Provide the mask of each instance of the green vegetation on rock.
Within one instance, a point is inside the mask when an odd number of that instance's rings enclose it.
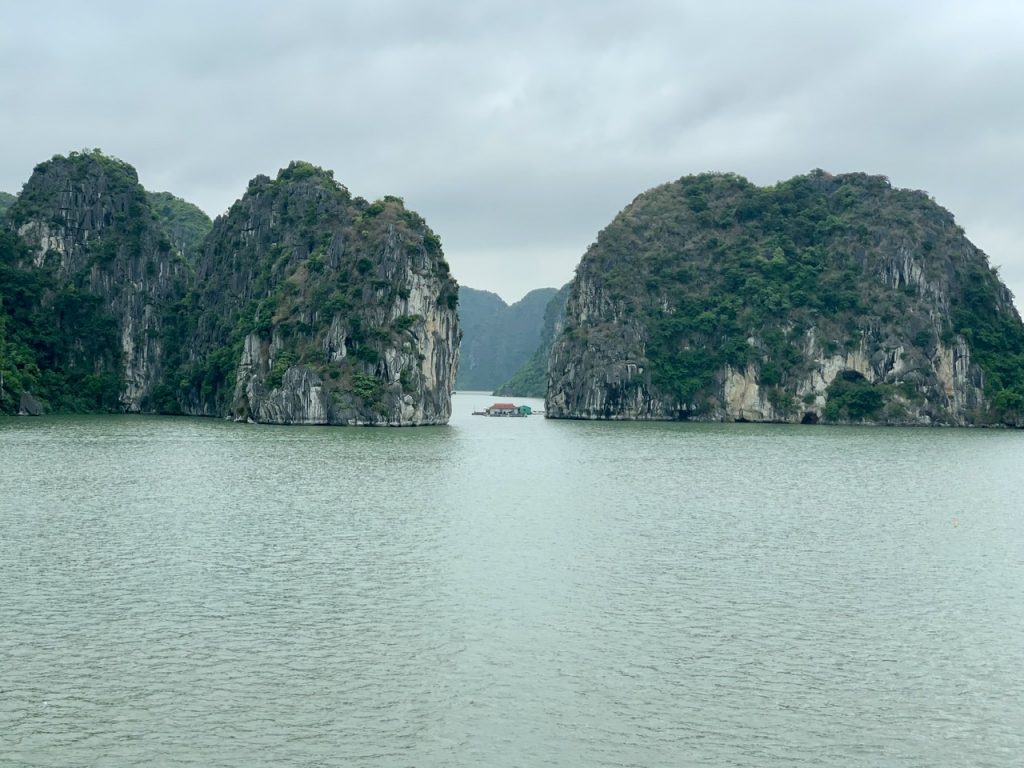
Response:
[[[204,240],[212,228],[212,221],[198,206],[181,199],[168,192],[146,192],[150,206],[158,218],[163,229],[168,235],[168,243],[179,250],[190,263],[194,264],[201,252]]]
[[[429,323],[446,345],[457,329],[454,312],[458,290],[440,249],[440,241],[419,215],[405,208],[402,199],[391,195],[373,203],[354,197],[325,170],[305,162],[294,162],[273,178],[256,176],[241,200],[215,221],[198,262],[195,285],[176,314],[182,322],[169,323],[168,347],[187,351],[176,362],[177,397],[186,412],[222,413],[262,420],[302,421],[301,408],[285,394],[288,370],[302,371],[304,387],[314,387],[330,399],[319,418],[338,423],[399,423],[407,406],[436,420],[445,412],[452,382],[437,384],[422,373],[419,358],[436,339],[426,331]],[[429,295],[412,291],[414,285],[429,289]]]
[[[229,416],[281,423],[358,423],[413,424],[446,422],[457,355],[457,288],[441,250],[440,238],[396,196],[371,203],[351,196],[330,172],[304,162],[293,163],[274,178],[256,176],[242,199],[214,224],[198,208],[167,193],[146,193],[131,166],[98,150],[83,150],[39,164],[0,224],[0,412],[15,412],[24,396],[41,400],[44,411],[132,411]]]
[[[856,371],[848,370],[840,373],[827,388],[828,398],[824,413],[828,421],[847,421],[856,422],[878,417],[885,403],[884,385],[878,385],[868,382],[863,375]]]
[[[964,271],[962,291],[954,299],[950,325],[944,331],[945,335],[959,334],[969,342],[973,359],[984,372],[986,393],[992,400],[994,412],[1007,423],[1024,423],[1024,340],[1020,320],[993,299],[1002,287],[995,270],[987,269],[983,264],[973,264]]]
[[[0,295],[6,316],[6,368],[4,378],[42,401],[48,411],[140,410],[146,393],[160,370],[159,319],[162,310],[181,293],[184,273],[177,256],[162,246],[167,241],[131,166],[98,150],[85,150],[40,163],[4,218],[4,275]],[[4,410],[11,411],[14,396],[4,397]]]
[[[121,380],[118,373],[119,349],[116,321],[100,299],[59,281],[52,270],[22,268],[30,256],[27,247],[11,233],[0,230],[0,409],[0,413],[17,413],[22,392],[30,392],[48,410],[69,412],[112,411],[118,409]]]
[[[733,174],[702,174],[659,187],[636,198],[601,234],[582,260],[569,303],[566,326],[552,358],[559,368],[587,363],[594,378],[609,382],[602,395],[589,381],[571,381],[555,370],[555,413],[617,418],[728,418],[858,420],[929,423],[1018,423],[1021,415],[1024,331],[1009,294],[983,254],[968,242],[950,214],[921,192],[893,189],[885,178],[858,174],[835,176],[819,171],[762,189]],[[816,381],[837,367],[862,367],[873,383],[903,386],[852,392],[842,385],[828,393]],[[949,398],[950,360],[969,353],[971,369],[958,368],[957,397]],[[853,397],[842,405],[799,407],[812,391],[823,399]],[[731,376],[749,374],[747,386],[726,385]]]

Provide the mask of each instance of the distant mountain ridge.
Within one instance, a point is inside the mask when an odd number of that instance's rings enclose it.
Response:
[[[562,287],[549,301],[544,313],[544,322],[538,346],[534,352],[516,371],[512,376],[495,391],[496,395],[512,397],[525,397],[544,398],[546,393],[548,360],[552,344],[564,325],[565,309],[571,283]]]
[[[204,241],[212,228],[214,222],[199,207],[168,192],[147,192],[146,193],[150,207],[156,215],[172,243],[190,263],[195,263],[202,249]]]
[[[459,286],[459,314],[463,335],[460,347],[460,365],[456,383],[457,389],[492,391],[507,381],[530,357],[536,350],[544,327],[544,315],[547,305],[557,292],[555,288],[542,288],[531,291],[510,306],[494,292]]]

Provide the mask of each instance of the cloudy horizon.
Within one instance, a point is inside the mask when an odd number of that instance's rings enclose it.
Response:
[[[135,4],[116,2],[6,5],[0,30],[0,121],[7,141],[0,157],[0,190],[17,193],[40,160],[92,146],[133,164],[147,190],[168,191],[198,205],[213,217],[226,211],[256,174],[272,175],[297,158],[330,169],[352,193],[371,199],[398,194],[440,235],[453,273],[462,285],[495,292],[511,303],[533,288],[562,286],[597,233],[639,193],[691,173],[730,170],[764,186],[819,168],[835,173],[860,171],[888,176],[894,186],[925,190],[954,214],[972,242],[986,252],[1022,306],[1024,274],[1022,203],[1024,108],[1015,91],[1024,62],[1019,36],[1024,8],[1008,2],[811,3],[807,2],[650,2],[624,4],[455,2],[297,3]]]

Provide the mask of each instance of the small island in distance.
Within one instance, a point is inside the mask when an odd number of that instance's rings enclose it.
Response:
[[[146,192],[129,164],[88,149],[39,164],[19,195],[0,195],[0,413],[119,412],[201,415],[278,424],[418,425],[447,423],[452,389],[486,389],[500,396],[545,397],[547,418],[1024,426],[1024,329],[1006,286],[948,213],[923,192],[894,189],[884,177],[816,171],[763,189],[732,173],[689,176],[641,194],[598,235],[567,286],[534,290],[510,308],[495,294],[456,285],[434,232],[396,196],[370,203],[352,195],[325,169],[295,161],[274,179],[257,175],[231,209],[212,223],[198,208],[168,193]]]

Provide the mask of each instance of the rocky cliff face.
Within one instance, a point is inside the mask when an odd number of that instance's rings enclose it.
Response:
[[[272,180],[264,176],[255,177],[242,199],[214,223],[198,265],[196,286],[187,315],[195,318],[181,363],[186,390],[180,394],[185,412],[280,424],[420,425],[446,423],[450,415],[450,398],[458,362],[457,288],[441,252],[439,240],[420,217],[393,196],[371,204],[350,195],[329,173],[306,163],[294,163]]]
[[[165,352],[162,342],[164,311],[184,294],[187,270],[180,254],[170,242],[154,216],[133,167],[103,155],[98,150],[59,156],[39,165],[6,215],[6,226],[17,233],[27,249],[13,266],[34,273],[31,279],[44,286],[35,311],[52,312],[52,326],[58,337],[45,346],[44,363],[67,377],[66,388],[95,390],[83,408],[99,406],[135,412],[147,409],[154,388],[165,373]]]
[[[689,177],[642,194],[604,230],[582,260],[568,298],[565,327],[550,351],[546,410],[550,418],[677,419],[963,425],[997,423],[1021,425],[1024,412],[1024,330],[1009,293],[983,255],[964,236],[951,215],[923,193],[892,189],[885,179],[857,174],[835,177],[820,171],[763,190],[732,174]]]

